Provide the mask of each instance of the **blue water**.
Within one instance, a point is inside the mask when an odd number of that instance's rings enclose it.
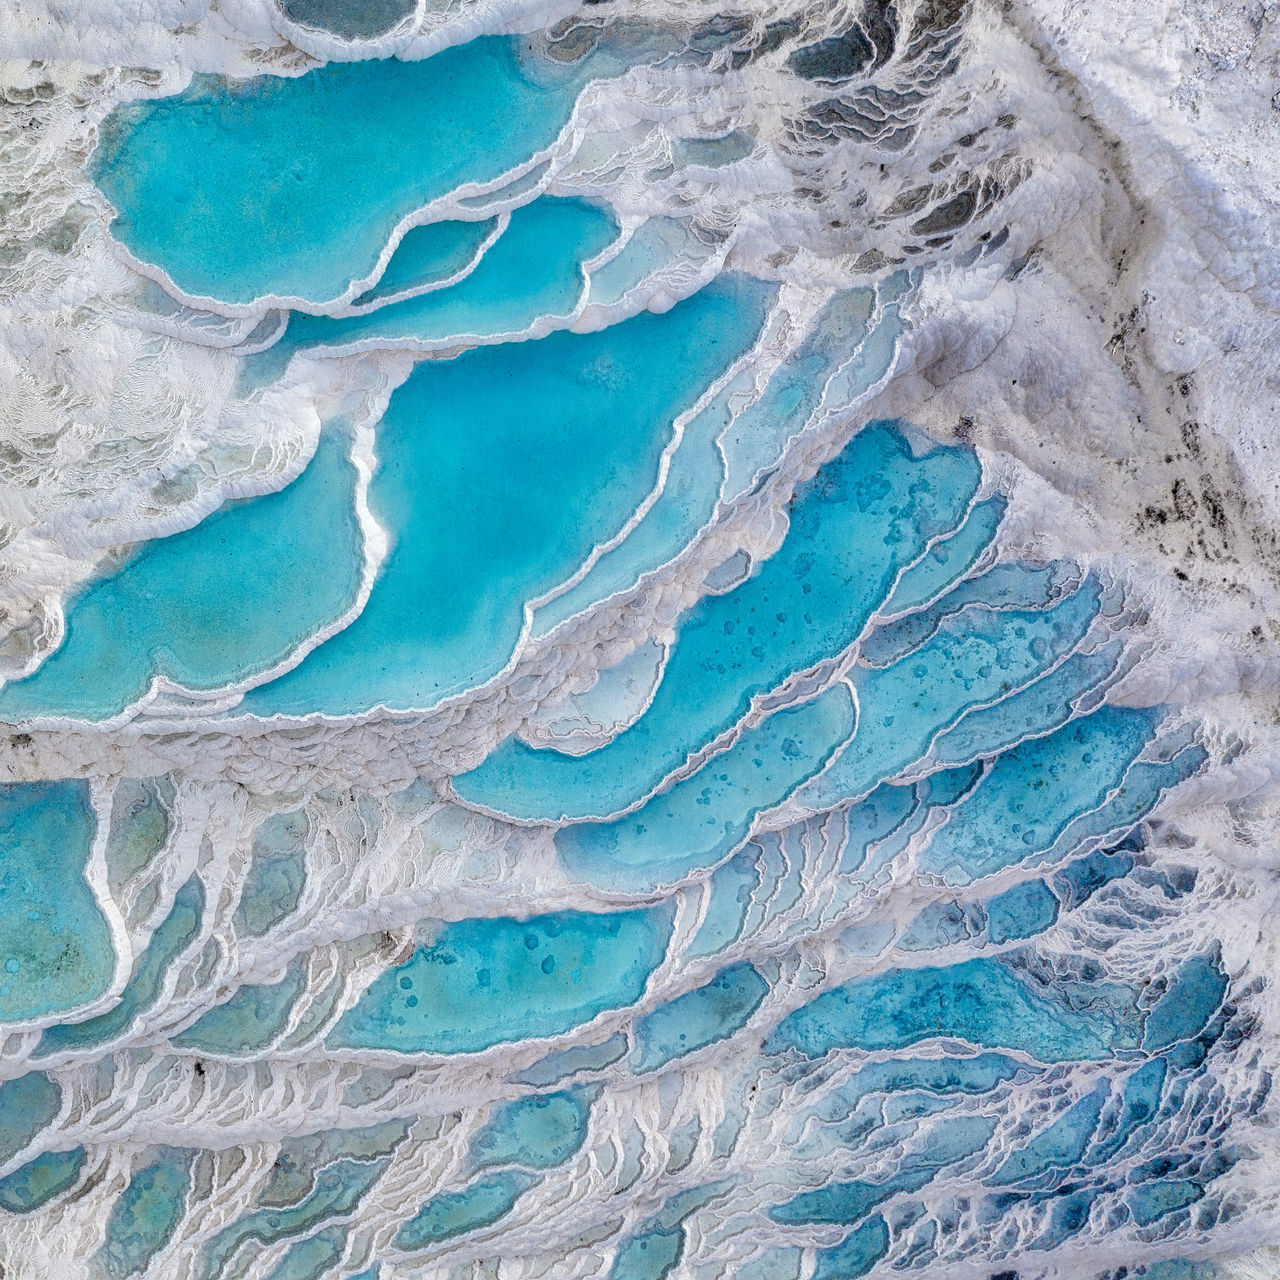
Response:
[[[293,350],[315,346],[345,349],[357,346],[435,346],[470,338],[483,338],[524,331],[542,316],[567,318],[575,308],[584,287],[582,262],[603,250],[616,235],[616,225],[605,211],[582,201],[545,197],[513,213],[509,225],[473,271],[458,284],[403,301],[389,303],[367,314],[335,319],[323,316],[294,315],[283,340]]]
[[[1050,608],[1034,611],[968,610],[943,623],[936,635],[915,652],[886,668],[854,670],[853,677],[861,708],[858,736],[830,770],[802,793],[801,800],[817,811],[867,794],[877,785],[922,757],[939,728],[956,720],[967,709],[997,701],[1076,646],[1086,633],[1098,608],[1098,591],[1084,588]]]
[[[1035,936],[1050,927],[1058,919],[1059,901],[1044,880],[1032,879],[1020,883],[986,902],[965,905],[955,901],[931,902],[920,912],[898,942],[906,950],[933,950],[986,936],[991,943],[998,945]]]
[[[615,1280],[717,1272],[707,1242],[732,1237],[741,1280],[828,1280],[949,1270],[1008,1280],[1096,1238],[1102,1220],[1167,1254],[1250,1208],[1232,1170],[1270,1087],[1253,1033],[1263,1000],[1177,912],[1244,901],[1207,892],[1206,847],[1180,853],[1176,831],[1147,819],[1163,792],[1204,767],[1208,751],[1175,712],[1107,705],[1104,691],[1133,665],[1124,592],[1066,564],[1016,564],[996,554],[1007,503],[971,448],[939,446],[905,423],[864,422],[855,407],[890,367],[931,261],[832,297],[763,385],[735,365],[761,339],[780,286],[729,272],[673,307],[586,334],[637,281],[677,264],[687,282],[718,253],[713,224],[692,214],[652,220],[605,266],[624,220],[596,198],[538,195],[549,166],[534,159],[562,131],[585,80],[643,58],[707,88],[747,65],[738,41],[819,85],[875,72],[884,36],[870,8],[859,27],[796,52],[797,30],[702,20],[691,35],[586,17],[535,40],[485,37],[418,62],[361,61],[236,82],[200,75],[183,94],[115,109],[91,164],[123,244],[188,290],[233,304],[297,294],[284,334],[238,369],[246,395],[308,351],[336,378],[412,366],[351,348],[407,348],[419,357],[376,423],[368,503],[389,544],[362,612],[302,658],[301,650],[351,612],[366,566],[347,418],[326,424],[306,471],[277,494],[230,502],[189,531],[135,546],[68,600],[66,640],[37,673],[0,690],[0,719],[104,721],[133,713],[159,676],[195,694],[247,689],[241,705],[211,699],[226,737],[260,733],[245,822],[194,828],[205,777],[124,778],[118,751],[93,766],[112,787],[110,831],[100,833],[84,782],[0,787],[0,1018],[58,1018],[0,1089],[0,1210],[61,1228],[63,1205],[105,1234],[89,1269],[119,1280],[155,1268],[168,1245],[191,1280],[327,1280],[343,1269],[372,1280],[399,1265],[458,1273],[505,1264],[554,1275],[559,1247]],[[528,636],[546,636],[593,605],[643,583],[740,498],[762,492],[790,441],[839,420],[853,436],[776,514],[787,535],[770,556],[725,553],[674,626],[652,702],[631,726],[582,755],[507,739],[461,778],[413,724],[389,736],[237,720],[428,710],[499,675]],[[479,881],[408,928],[405,963],[370,973],[395,939],[351,933],[314,877],[330,854],[427,859],[462,843],[481,860],[558,858],[527,901]],[[143,1105],[175,1081],[210,1101],[246,1090],[265,1108],[253,1155],[160,1147]],[[646,88],[662,121],[641,175],[677,200],[768,141],[668,137],[717,122]],[[131,929],[146,939],[115,1005],[78,1023],[117,965],[85,872],[95,848]],[[580,172],[605,176],[645,121],[586,121]],[[333,1057],[333,1107],[296,1105],[293,1057]],[[384,28],[395,5],[344,18],[328,0],[281,0],[334,28]],[[184,759],[208,726],[141,723],[160,758]],[[362,787],[360,751],[390,786],[404,745],[420,782],[395,796]],[[796,129],[855,126],[853,100],[815,101]],[[192,956],[211,927],[256,959],[218,982],[219,947]],[[144,306],[215,336],[225,317],[188,315],[154,286]],[[873,114],[920,105],[906,84],[857,98]],[[164,1009],[179,970],[206,995],[197,1008]],[[616,678],[576,705],[610,723]],[[404,218],[440,202],[375,271]],[[318,945],[334,951],[320,991],[306,989]],[[454,796],[530,829],[449,808]],[[910,57],[939,66],[919,31]],[[392,876],[393,916],[413,890]],[[564,1206],[530,1227],[534,1204]]]
[[[680,443],[671,458],[662,490],[633,531],[620,543],[602,554],[582,581],[539,608],[534,625],[535,634],[543,634],[600,598],[633,586],[646,573],[673,559],[713,517],[718,503],[738,481],[727,472],[732,461],[749,445],[756,469],[774,463],[790,436],[800,430],[816,409],[822,385],[862,331],[868,314],[870,294],[864,290],[838,296],[817,318],[814,336],[802,343],[794,358],[814,382],[811,389],[790,361],[774,372],[761,398],[742,410],[738,406],[753,384],[750,369],[739,374],[685,425]],[[849,396],[862,394],[866,384],[848,389]],[[592,277],[593,299],[598,277]]]
[[[539,67],[534,77],[517,38],[482,38],[419,62],[383,61],[332,63],[299,76],[237,82],[199,75],[182,95],[119,107],[107,120],[93,164],[94,178],[117,210],[112,232],[141,260],[159,265],[188,293],[242,304],[268,294],[321,302],[338,297],[352,281],[367,278],[400,219],[463,183],[489,183],[551,143],[566,121],[587,70]]]
[[[831,1182],[816,1190],[802,1193],[770,1210],[770,1217],[781,1223],[853,1223],[865,1216],[868,1210],[899,1192],[916,1192],[931,1181],[940,1166],[955,1163],[983,1148],[997,1126],[994,1117],[977,1116],[945,1121],[931,1129],[929,1150],[906,1158],[898,1175],[879,1184],[866,1181]]]
[[[1134,858],[1125,852],[1095,850],[1060,869],[1053,877],[1055,893],[1068,906],[1079,905],[1112,880],[1126,876],[1134,868]]]
[[[709,882],[710,900],[702,923],[690,947],[691,956],[711,955],[722,949],[738,937],[746,920],[753,890],[760,881],[754,858],[748,849],[716,868]]]
[[[1202,1260],[1194,1262],[1181,1258],[1171,1258],[1148,1263],[1136,1269],[1134,1273],[1148,1280],[1213,1280],[1222,1273],[1217,1264],[1210,1260]]]
[[[1166,1215],[1191,1204],[1202,1198],[1204,1191],[1197,1183],[1162,1180],[1158,1180],[1135,1187],[1125,1199],[1135,1221],[1142,1226],[1146,1226]]]
[[[768,993],[769,984],[752,965],[742,964],[722,970],[708,983],[655,1008],[637,1019],[633,1031],[636,1047],[630,1062],[637,1071],[649,1071],[731,1035],[747,1022]]]
[[[770,287],[732,276],[660,316],[645,315],[592,336],[557,334],[537,342],[473,350],[455,360],[424,362],[395,394],[377,432],[378,468],[369,487],[369,508],[393,539],[391,550],[362,615],[288,674],[246,696],[242,709],[258,715],[353,714],[378,705],[420,709],[493,676],[506,664],[520,634],[524,603],[572,575],[596,543],[616,533],[651,487],[674,417],[752,341],[773,293]]]
[[[605,822],[572,824],[556,834],[556,847],[566,868],[577,878],[606,887],[644,892],[717,863],[745,839],[757,814],[780,803],[824,766],[853,733],[857,717],[848,687],[840,683],[809,703],[783,710],[743,734],[733,746],[692,775],[676,783],[627,816]]]
[[[847,815],[848,834],[839,869],[848,874],[861,868],[872,845],[885,839],[908,823],[919,811],[920,806],[916,789],[911,786],[895,786],[884,783],[861,803],[850,808]]]
[[[938,1036],[965,1040],[979,1048],[1017,1049],[1044,1062],[1078,1061],[1101,1057],[1115,1049],[1136,1047],[1140,1037],[1140,1019],[1130,991],[1095,983],[1090,1004],[1079,1010],[1068,1008],[1052,991],[1038,992],[1000,960],[980,958],[941,968],[895,969],[834,988],[782,1020],[770,1041],[775,1052],[794,1047],[808,1056],[819,1056],[837,1048],[898,1049]]]
[[[856,1074],[848,1085],[831,1095],[831,1100],[852,1107],[863,1096],[909,1090],[925,1090],[940,1094],[958,1093],[968,1095],[991,1093],[999,1083],[1013,1076],[1020,1066],[1016,1061],[1000,1054],[982,1053],[968,1058],[901,1058],[869,1063]]]
[[[614,1256],[613,1263],[608,1273],[609,1280],[660,1280],[671,1273],[684,1254],[688,1236],[682,1224],[691,1214],[724,1196],[731,1184],[722,1180],[686,1188],[667,1199],[658,1213],[640,1224],[638,1230],[623,1241]]]
[[[1050,1169],[1069,1167],[1082,1159],[1088,1144],[1097,1127],[1108,1096],[1108,1088],[1104,1083],[1093,1090],[1041,1131],[1025,1146],[1013,1152],[987,1181],[992,1185],[1004,1185],[1037,1178]]]
[[[952,810],[947,826],[937,833],[921,857],[921,868],[941,875],[948,883],[964,884],[1051,848],[1073,816],[1096,809],[1122,779],[1128,766],[1153,736],[1159,720],[1158,713],[1106,706],[1090,716],[1077,718],[1053,734],[1020,745],[999,756],[974,790]]]
[[[889,1233],[883,1217],[875,1215],[851,1232],[840,1245],[817,1251],[816,1265],[809,1280],[852,1280],[865,1274],[888,1251]]]
[[[331,1228],[291,1246],[280,1262],[267,1276],[265,1280],[320,1280],[341,1257],[346,1239],[345,1228]]]
[[[903,573],[886,603],[884,613],[890,615],[924,606],[943,590],[965,575],[993,542],[1007,508],[1007,500],[1000,494],[974,504],[961,526],[933,544],[925,555]]]
[[[497,218],[476,222],[444,221],[413,227],[404,235],[375,285],[355,300],[353,306],[370,307],[410,292],[428,289],[456,276],[475,261],[496,230]]]
[[[263,1206],[288,1206],[298,1203],[315,1188],[318,1171],[345,1158],[367,1162],[390,1154],[403,1142],[411,1122],[394,1120],[358,1129],[335,1129],[284,1140],[272,1164],[270,1177],[258,1201]]]
[[[966,1058],[892,1058],[870,1062],[834,1088],[821,1085],[831,1072],[818,1063],[788,1066],[789,1077],[802,1082],[809,1071],[817,1092],[788,1115],[789,1133],[798,1137],[797,1154],[809,1187],[775,1203],[768,1215],[805,1241],[819,1240],[817,1263],[835,1278],[867,1242],[883,1244],[920,1223],[913,1250],[925,1264],[950,1214],[950,1189],[932,1197],[934,1222],[914,1197],[940,1172],[964,1185],[984,1161],[997,1121],[996,1112],[969,1114],[951,1104],[948,1095],[990,1096],[1002,1109],[1007,1086],[1063,1077],[1055,1068],[1036,1068],[995,1053]],[[1053,1247],[1082,1229],[1092,1200],[1117,1189],[1152,1222],[1202,1197],[1206,1186],[1239,1157],[1229,1150],[1198,1158],[1176,1147],[1137,1166],[1133,1159],[1109,1164],[1123,1150],[1151,1155],[1156,1122],[1177,1096],[1179,1085],[1168,1086],[1169,1063],[1155,1058],[1138,1062],[1116,1080],[1110,1073],[1081,1077],[1084,1087],[1031,1112],[1014,1133],[1015,1144],[982,1179],[990,1188],[1009,1188],[979,1202],[976,1223],[979,1230],[998,1230],[1018,1204],[1045,1204],[1043,1247]],[[1070,989],[1070,979],[1048,985],[1047,997],[1106,1022],[1124,1020],[1122,1007],[1097,987]],[[814,1187],[823,1167],[838,1169],[843,1150],[874,1160],[873,1172],[851,1179],[837,1175]],[[831,1226],[854,1227],[838,1244],[828,1245]],[[911,1139],[903,1143],[904,1124],[916,1124]],[[1200,973],[1221,974],[1206,958]],[[890,1238],[877,1225],[881,1219],[893,1226]],[[973,978],[977,962],[962,967]]]
[[[538,1095],[515,1100],[498,1106],[472,1142],[471,1157],[476,1167],[518,1164],[537,1169],[551,1168],[566,1161],[584,1142],[594,1094],[586,1089]]]
[[[1175,975],[1173,980],[1148,1017],[1143,1042],[1144,1049],[1153,1050],[1163,1049],[1200,1031],[1221,1002],[1226,992],[1227,978],[1220,965],[1208,957],[1200,956],[1188,960]]]
[[[685,1240],[684,1231],[678,1227],[670,1230],[657,1230],[644,1233],[625,1242],[618,1251],[608,1275],[610,1280],[662,1280],[672,1272],[682,1256]]]
[[[848,865],[852,873],[849,878],[855,883],[869,884],[876,882],[895,860],[904,855],[914,839],[918,836],[931,816],[929,800],[929,779],[906,790],[916,798],[904,819],[876,843],[860,851],[848,847],[842,859],[842,869]]]
[[[660,269],[678,261],[688,262],[706,256],[707,248],[691,234],[690,223],[683,219],[659,216],[649,218],[632,233],[620,249],[591,272],[590,303],[610,306],[617,303],[629,292]]]
[[[197,1275],[203,1280],[218,1280],[225,1274],[228,1261],[246,1241],[253,1240],[266,1244],[296,1236],[330,1220],[351,1214],[386,1169],[386,1160],[367,1162],[343,1160],[320,1170],[311,1193],[292,1206],[279,1208],[259,1208],[238,1218],[218,1232],[202,1249]]]
[[[0,1163],[6,1162],[23,1149],[40,1130],[58,1115],[63,1100],[60,1085],[41,1072],[29,1072],[0,1084]]]
[[[942,621],[963,609],[978,606],[999,609],[1040,609],[1060,598],[1078,579],[1072,566],[1058,564],[1034,566],[1011,562],[999,564],[982,574],[962,581],[927,607],[883,624],[868,636],[860,647],[860,659],[868,665],[884,666],[899,660],[919,647],[936,632]]]
[[[44,1153],[12,1173],[0,1180],[0,1208],[19,1214],[33,1212],[74,1185],[78,1180],[86,1161],[86,1151],[82,1146],[68,1150]]]
[[[1122,652],[1122,642],[1113,641],[1092,652],[1072,654],[1047,674],[991,706],[969,711],[951,728],[937,738],[930,749],[934,757],[942,764],[970,760],[984,753],[994,754],[1024,737],[1050,731],[1070,718],[1076,701],[1116,671]]]
[[[513,1081],[538,1087],[550,1085],[581,1071],[599,1070],[612,1064],[622,1057],[627,1047],[627,1038],[624,1032],[616,1032],[601,1043],[593,1045],[573,1045],[566,1049],[552,1052],[530,1067],[512,1077]]]
[[[1014,887],[987,902],[988,935],[991,942],[998,945],[1013,940],[1027,938],[1044,931],[1056,921],[1059,908],[1058,901],[1044,881],[1030,880]]]
[[[981,761],[975,761],[960,766],[934,771],[914,785],[922,803],[949,809],[970,793],[983,775],[984,769]]]
[[[128,1185],[113,1204],[100,1257],[108,1275],[117,1280],[141,1270],[171,1238],[181,1217],[190,1180],[194,1151],[175,1149],[160,1149],[159,1158],[135,1171]]]
[[[471,1053],[505,1041],[557,1035],[591,1019],[604,1010],[634,1003],[664,953],[672,926],[669,911],[657,908],[605,914],[567,912],[521,920],[502,918],[464,920],[444,926],[435,942],[418,950],[409,962],[378,977],[329,1035],[326,1043],[333,1048],[380,1048],[406,1053]]]
[[[742,407],[752,393],[754,370],[742,371],[685,424],[679,446],[671,457],[663,488],[638,524],[622,542],[603,553],[580,583],[538,608],[534,631],[541,635],[602,597],[631,587],[645,574],[674,558],[714,516],[719,501],[731,498],[744,481],[738,472],[750,470],[747,480],[776,462],[788,440],[817,415],[822,392],[824,381],[833,388],[832,374],[863,332],[870,307],[870,291],[860,290],[840,295],[817,317],[814,334],[771,376],[760,398]],[[864,379],[844,378],[839,387],[847,401],[862,395],[884,370],[877,365],[866,368]],[[593,301],[602,272],[592,279]],[[897,334],[896,326],[881,325]]]
[[[126,1032],[139,1013],[152,1006],[159,994],[164,976],[173,960],[193,941],[199,931],[204,904],[204,890],[198,878],[193,877],[179,889],[170,912],[155,930],[142,954],[136,960],[128,982],[118,1002],[108,1011],[84,1021],[51,1026],[43,1033],[35,1051],[36,1057],[87,1048],[104,1043]]]
[[[479,1180],[462,1191],[442,1194],[428,1203],[396,1233],[395,1243],[400,1249],[413,1250],[449,1239],[494,1222],[507,1213],[533,1181],[529,1175],[514,1172],[496,1174]]]
[[[976,459],[968,452],[934,449],[917,458],[903,434],[887,424],[864,431],[797,496],[784,546],[739,587],[723,595],[704,598],[680,620],[676,642],[651,705],[638,722],[601,749],[578,758],[509,741],[453,785],[461,798],[522,818],[553,819],[611,814],[640,798],[669,772],[746,713],[754,696],[774,688],[788,676],[848,647],[888,592],[900,568],[918,557],[931,534],[958,521],[981,477]]]
[[[722,493],[729,499],[750,489],[755,478],[776,459],[787,439],[803,428],[821,402],[826,383],[864,337],[876,298],[871,290],[856,290],[836,295],[816,317],[812,333],[772,377],[761,397],[733,419],[718,441],[725,460]]]
[[[240,1055],[263,1049],[278,1037],[294,1004],[306,988],[307,964],[305,955],[291,963],[284,976],[274,983],[239,987],[226,1001],[211,1008],[186,1030],[173,1037],[172,1042],[176,1048],[196,1049],[208,1054]]]
[[[1096,1138],[1091,1157],[1096,1162],[1109,1159],[1122,1149],[1127,1140],[1140,1128],[1155,1118],[1160,1104],[1162,1090],[1168,1071],[1165,1059],[1157,1057],[1146,1062],[1131,1074],[1124,1083],[1122,1100],[1118,1111],[1114,1113],[1113,1128],[1104,1117],[1102,1132]]]
[[[144,544],[119,571],[90,584],[68,607],[66,636],[60,648],[30,677],[7,685],[0,694],[0,717],[14,721],[50,716],[97,720],[113,717],[142,696],[155,676],[164,676],[192,690],[214,690],[251,677],[285,659],[319,629],[336,622],[354,603],[363,572],[363,540],[354,511],[355,472],[347,456],[348,432],[332,426],[323,432],[315,456],[299,478],[279,492],[261,498],[231,502],[191,530]]]
[[[252,859],[233,919],[238,931],[257,937],[262,936],[296,909],[305,883],[307,818],[301,810],[271,815],[263,821],[254,834],[251,850]]]
[[[552,166],[552,160],[544,158],[536,163],[524,167],[513,177],[485,191],[456,198],[455,205],[464,213],[490,214],[504,208],[512,208],[537,195]]]
[[[668,1173],[678,1172],[688,1167],[694,1157],[701,1134],[701,1123],[695,1116],[667,1135],[668,1157],[666,1167]]]
[[[1068,824],[1056,843],[1052,857],[1073,850],[1088,840],[1127,830],[1150,810],[1164,791],[1187,779],[1199,770],[1207,758],[1206,749],[1194,742],[1168,760],[1138,761],[1126,773],[1122,783],[1108,801],[1092,813],[1081,815]]]
[[[94,1000],[108,989],[116,961],[108,925],[84,873],[97,825],[87,782],[66,781],[0,785],[0,979],[0,1019],[19,1020],[65,1012]]]
[[[678,448],[672,454],[661,492],[632,531],[621,542],[602,553],[584,577],[572,587],[538,607],[534,622],[534,634],[543,634],[605,597],[632,587],[643,575],[675,557],[713,517],[723,474],[723,461],[716,439],[730,420],[732,399],[746,379],[741,375],[685,424]]]
[[[737,1280],[798,1280],[801,1274],[802,1252],[797,1248],[781,1248],[768,1250],[740,1269]]]
[[[114,893],[145,868],[165,845],[171,829],[170,808],[175,795],[172,783],[164,778],[140,779],[125,778],[118,783],[113,795],[110,824],[105,852],[109,882]]]

